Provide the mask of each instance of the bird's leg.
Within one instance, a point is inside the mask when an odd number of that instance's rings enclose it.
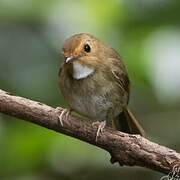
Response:
[[[110,127],[112,126],[113,114],[113,109],[111,108],[109,108],[107,112],[106,119],[105,121],[99,122],[95,122],[91,125],[94,125],[92,126],[97,125],[98,127],[96,134],[96,139],[95,139],[97,143],[97,139],[100,133],[102,133],[102,132],[106,125]]]
[[[106,116],[108,124],[106,125],[115,129],[114,121],[114,117],[113,108],[109,108],[107,112],[107,116]],[[113,164],[117,162],[119,162],[120,166],[121,165],[119,161],[111,154],[111,157],[110,162]]]
[[[112,127],[113,123],[113,116],[114,118],[113,113],[113,108],[109,108],[106,115],[106,123],[108,127]]]
[[[98,126],[98,129],[97,129],[95,141],[97,142],[97,139],[100,133],[102,133],[103,130],[106,125],[106,121],[99,122],[97,121],[98,122],[94,122],[92,123],[93,127],[94,125]]]
[[[65,115],[65,120],[67,120],[69,115],[70,115],[70,114],[72,110],[73,109],[63,109],[62,111],[62,109],[58,107],[54,110],[58,113],[60,112],[59,116],[58,116],[60,124],[61,124],[62,127],[63,125],[63,119]]]

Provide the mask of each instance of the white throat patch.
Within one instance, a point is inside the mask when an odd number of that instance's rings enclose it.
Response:
[[[79,79],[85,78],[94,72],[94,69],[92,68],[90,68],[86,66],[84,66],[77,62],[73,62],[73,78],[78,80]]]

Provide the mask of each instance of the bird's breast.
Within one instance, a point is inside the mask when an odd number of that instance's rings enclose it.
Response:
[[[95,71],[93,75],[83,79],[77,80],[73,78],[66,75],[60,77],[60,89],[66,101],[73,110],[86,117],[93,120],[106,120],[107,114],[107,112],[110,108],[113,109],[114,116],[117,116],[122,110],[123,106],[125,106],[126,102],[123,96],[120,94],[118,89],[113,82],[107,81],[108,80],[102,76],[104,75],[98,75]],[[101,77],[101,79],[98,78]]]

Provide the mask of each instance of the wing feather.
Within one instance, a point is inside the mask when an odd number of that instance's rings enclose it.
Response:
[[[128,100],[129,100],[130,88],[130,82],[129,80],[127,71],[124,64],[123,63],[121,59],[110,58],[110,59],[112,62],[111,72],[113,80],[117,83],[118,87],[122,90],[120,91],[124,91],[126,92],[128,96]]]

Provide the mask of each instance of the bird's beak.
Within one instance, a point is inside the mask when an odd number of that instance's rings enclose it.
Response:
[[[65,62],[67,63],[71,62],[76,59],[78,58],[75,56],[71,56],[67,58],[66,58]]]

